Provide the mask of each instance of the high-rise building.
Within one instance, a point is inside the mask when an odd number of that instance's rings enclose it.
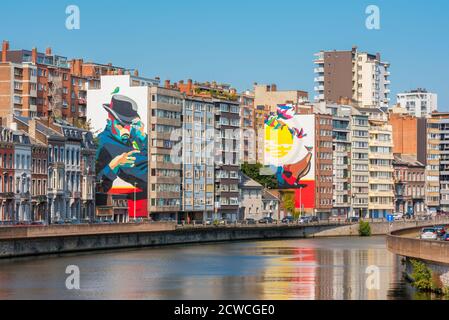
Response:
[[[394,192],[393,187],[394,183],[393,178],[393,146],[392,127],[388,123],[388,115],[380,109],[371,108],[359,109],[362,114],[368,115],[369,129],[369,176],[369,203],[368,207],[369,213],[369,217],[374,218],[381,218],[393,213],[394,209]]]
[[[357,108],[346,105],[329,104],[325,107],[332,114],[333,120],[333,148],[334,146],[333,159],[334,170],[333,181],[334,186],[333,193],[333,215],[345,218],[352,216],[360,217],[364,217],[368,215],[368,211],[369,169],[369,161],[368,157],[369,151],[368,143],[369,137],[369,131],[368,116],[360,113]]]
[[[167,85],[165,88],[154,86],[149,87],[149,93],[151,97],[149,104],[149,133],[151,137],[149,142],[150,146],[149,177],[149,211],[153,219],[158,220],[165,218],[170,218],[178,221],[177,214],[182,211],[182,192],[186,192],[185,188],[181,191],[182,181],[182,164],[171,157],[176,144],[181,140],[182,136],[181,130],[182,126],[181,120],[182,116],[184,102],[182,94],[178,90],[172,89]],[[187,121],[187,116],[185,115],[183,120]],[[175,134],[178,129],[178,135]]]
[[[241,163],[257,163],[257,145],[256,124],[256,120],[255,103],[254,105],[255,98],[254,93],[250,91],[246,91],[240,94],[239,93],[240,111],[240,128],[241,132],[240,155],[240,159]]]
[[[314,106],[300,105],[296,107],[300,116],[306,122],[309,120],[302,115],[308,115],[313,118],[314,138],[313,158],[315,159],[314,164],[314,201],[313,210],[304,210],[323,219],[327,218],[332,214],[333,202],[333,183],[334,179],[333,162],[333,130],[332,115],[327,113],[322,113],[315,109]]]
[[[397,104],[406,110],[408,114],[418,117],[425,117],[429,116],[432,112],[437,111],[438,107],[438,99],[437,94],[429,92],[425,89],[420,88],[413,90],[403,93],[397,93]]]
[[[426,203],[430,212],[435,212],[439,210],[449,211],[449,113],[445,112],[437,112],[431,114],[427,121],[427,155],[426,178]]]
[[[186,106],[190,106],[193,113],[193,123],[194,129],[191,136],[194,137],[192,163],[206,163],[201,169],[205,180],[196,187],[202,194],[206,193],[206,197],[202,196],[197,199],[193,198],[193,205],[197,204],[206,210],[207,215],[202,218],[223,218],[234,220],[239,218],[239,193],[240,145],[241,124],[239,98],[235,90],[226,84],[218,84],[214,82],[198,83],[188,79],[187,83],[180,81],[177,85],[180,91],[186,95]],[[210,194],[209,183],[213,178],[215,182],[215,202],[213,207],[209,200]],[[203,136],[202,144],[194,141]],[[212,141],[216,141],[213,148],[208,149]],[[213,164],[215,168],[214,177],[211,171]],[[212,132],[212,123],[216,132]],[[209,212],[214,207],[215,213]],[[210,150],[214,158],[210,157]],[[198,101],[199,98],[207,101]]]
[[[341,99],[350,99],[360,107],[388,107],[390,101],[389,96],[390,91],[389,86],[390,82],[389,77],[389,63],[382,61],[379,52],[375,55],[358,51],[355,46],[351,51],[321,51],[315,54],[315,93],[316,91],[315,101],[320,102],[327,102],[340,103]]]

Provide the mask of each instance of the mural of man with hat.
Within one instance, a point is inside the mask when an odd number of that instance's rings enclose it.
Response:
[[[104,192],[111,194],[126,194],[128,201],[129,217],[133,218],[148,217],[147,206],[148,162],[148,138],[142,121],[139,116],[137,103],[129,97],[122,95],[114,95],[110,104],[104,104],[103,107],[108,113],[107,124],[103,132],[98,135],[99,146],[96,154],[98,179]]]

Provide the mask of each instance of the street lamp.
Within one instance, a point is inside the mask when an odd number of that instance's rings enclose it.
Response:
[[[137,186],[137,182],[134,182],[134,222],[136,219],[136,198]]]

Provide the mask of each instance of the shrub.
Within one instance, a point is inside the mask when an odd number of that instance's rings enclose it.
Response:
[[[413,281],[412,285],[419,291],[428,292],[432,291],[434,288],[432,280],[432,273],[430,269],[423,263],[419,261],[415,260],[411,260],[411,262],[413,269],[412,275]]]
[[[371,236],[371,228],[369,222],[366,222],[362,220],[359,223],[359,235],[363,237],[367,237]]]

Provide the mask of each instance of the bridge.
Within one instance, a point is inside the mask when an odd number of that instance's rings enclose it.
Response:
[[[389,251],[405,258],[406,273],[410,278],[413,271],[411,260],[414,259],[422,262],[432,271],[433,277],[438,287],[449,287],[449,242],[434,240],[422,240],[419,238],[422,226],[415,226],[402,229],[398,229],[391,232],[387,235],[387,247]],[[431,223],[427,223],[426,227],[432,227],[438,225],[449,225],[445,220]]]

